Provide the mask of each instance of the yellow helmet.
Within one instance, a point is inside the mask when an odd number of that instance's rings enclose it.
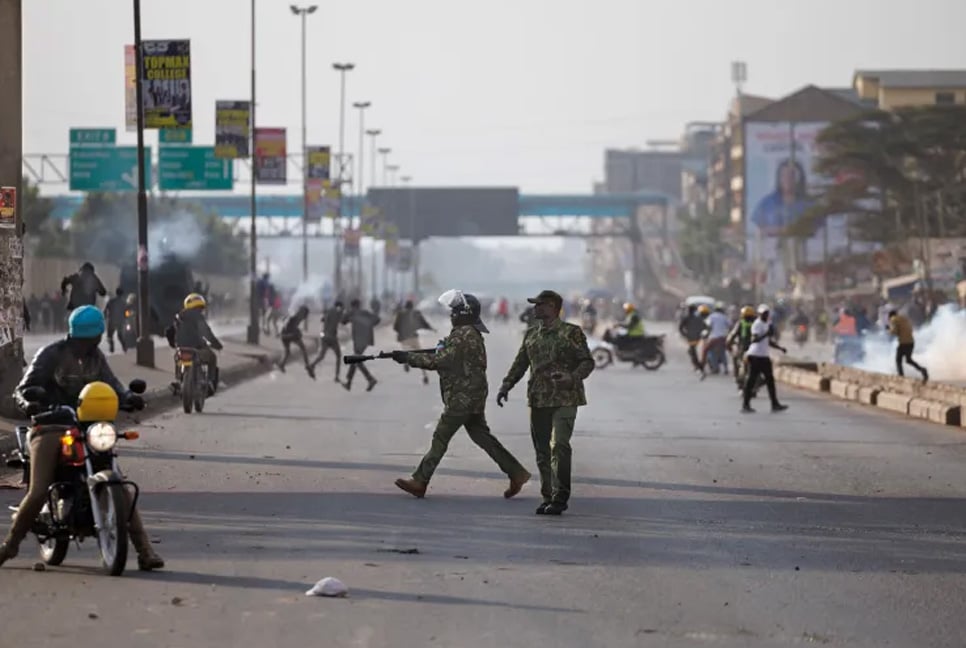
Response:
[[[117,415],[119,407],[119,398],[114,389],[104,382],[96,381],[86,385],[80,394],[78,406],[76,411],[78,422],[114,421]]]
[[[184,309],[188,310],[195,309],[205,309],[207,304],[205,298],[201,295],[197,293],[190,293],[185,299],[183,303]]]
[[[700,315],[705,316],[709,315],[711,311],[711,309],[707,304],[703,304],[699,306],[698,311]]]
[[[636,311],[636,309],[635,305],[629,302],[627,302],[623,304],[623,309],[625,313],[631,313],[635,311]]]
[[[742,308],[740,313],[742,318],[748,317],[752,317],[756,315],[756,312],[753,306],[747,305]]]

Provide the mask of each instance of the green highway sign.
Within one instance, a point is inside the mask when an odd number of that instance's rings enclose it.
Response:
[[[136,191],[138,186],[137,146],[117,147],[108,146],[87,148],[80,146],[70,148],[69,187],[71,191],[85,191],[89,192],[108,191]],[[145,147],[146,186],[151,186],[151,147]]]
[[[190,145],[192,142],[192,129],[188,128],[179,129],[163,128],[159,130],[159,143],[169,145]]]
[[[233,186],[233,165],[231,159],[220,159],[215,157],[214,147],[184,146],[180,147],[162,147],[159,152],[159,189],[164,190],[231,190]]]
[[[70,147],[85,147],[114,146],[116,143],[116,130],[112,128],[70,128]]]

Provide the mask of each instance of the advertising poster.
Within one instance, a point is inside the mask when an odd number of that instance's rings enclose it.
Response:
[[[151,40],[141,42],[142,57],[141,74],[144,121],[145,128],[191,128],[192,124],[190,57],[190,40]]]
[[[326,146],[309,146],[306,151],[307,155],[306,172],[307,178],[319,180],[330,180],[330,157],[331,159],[330,147]]]
[[[346,229],[343,234],[343,252],[346,257],[358,257],[360,250],[360,243],[362,236],[361,230],[356,229]]]
[[[131,132],[135,132],[137,128],[136,91],[136,59],[134,45],[125,45],[124,50],[125,80],[125,121],[126,131]]]
[[[816,140],[819,133],[827,126],[827,122],[750,122],[745,125],[745,217],[746,262],[763,276],[766,289],[782,290],[788,287],[791,264],[796,263],[799,267],[822,262],[824,258],[824,231],[820,226],[815,234],[802,245],[784,234],[785,228],[794,223],[812,206],[831,180],[816,173],[813,166],[818,156]],[[844,250],[849,243],[845,216],[832,216],[827,220],[829,256]]]
[[[16,195],[17,191],[15,187],[0,187],[0,228],[14,229],[16,220]]]
[[[286,134],[285,128],[256,128],[255,133],[255,173],[256,183],[270,185],[283,185],[287,183],[286,167],[287,169]]]
[[[231,101],[221,100],[216,102],[215,135],[215,156],[224,159],[232,159],[247,158],[251,155],[249,149],[250,135],[250,101]]]

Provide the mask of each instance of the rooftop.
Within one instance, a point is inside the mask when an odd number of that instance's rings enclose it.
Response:
[[[905,70],[895,69],[893,70],[857,70],[854,75],[853,82],[861,77],[878,79],[879,84],[884,87],[899,88],[957,87],[966,87],[966,70],[917,70],[911,69]]]

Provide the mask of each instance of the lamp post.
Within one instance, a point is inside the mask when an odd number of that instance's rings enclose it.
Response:
[[[308,183],[308,167],[306,125],[306,16],[317,11],[317,5],[312,5],[302,8],[291,4],[290,8],[293,14],[301,17],[301,68],[302,72],[301,87],[301,107],[302,111],[301,128],[302,172],[303,213],[302,224],[302,258],[303,282],[308,280],[308,254],[307,233],[308,199],[307,189]]]
[[[379,154],[381,154],[383,159],[382,179],[382,183],[383,187],[388,187],[388,155],[391,153],[392,149],[388,147],[382,147],[378,149]]]
[[[142,80],[142,55],[140,9],[140,0],[134,0],[134,32],[136,100],[137,106],[137,152],[138,186],[137,197],[138,231],[137,269],[138,283],[138,325],[139,334],[136,344],[136,361],[139,366],[154,368],[154,343],[151,337],[151,328],[149,294],[149,275],[147,205],[145,178],[143,96]]]
[[[371,266],[371,274],[370,289],[372,298],[377,297],[377,267],[376,250],[377,234],[375,225],[374,224],[372,235]],[[376,166],[377,148],[376,143],[377,137],[383,132],[379,129],[370,129],[365,132],[371,139],[371,175],[370,186],[376,186]]]
[[[345,113],[346,103],[345,99],[346,73],[354,69],[354,63],[334,63],[332,68],[340,73],[340,107],[338,168],[337,177],[339,193],[339,201],[338,216],[335,220],[333,229],[335,266],[334,271],[334,289],[337,296],[341,294],[342,286],[342,252],[341,229],[344,208],[345,126]]]
[[[358,160],[358,171],[356,188],[357,204],[359,212],[359,224],[361,229],[362,219],[365,205],[364,168],[364,141],[365,129],[364,122],[365,110],[371,106],[371,101],[361,101],[359,102],[354,102],[353,106],[359,110],[359,137]],[[361,280],[361,245],[356,259],[354,287],[358,290],[361,296],[362,283]]]
[[[416,236],[415,225],[414,193],[411,184],[412,176],[406,175],[400,177],[401,182],[406,186],[409,200],[409,235],[411,250],[412,289],[414,299],[418,301],[419,297],[419,291],[418,244]]]
[[[387,165],[386,168],[388,174],[387,185],[390,188],[395,186],[396,178],[396,173],[399,171],[400,167],[399,165]]]
[[[250,152],[251,176],[250,209],[251,214],[249,243],[250,251],[250,305],[250,319],[247,334],[247,343],[254,345],[259,344],[260,326],[259,318],[261,295],[257,294],[257,259],[256,208],[255,135],[255,112],[256,94],[255,71],[256,61],[255,57],[256,15],[255,10],[257,1],[251,0],[251,90],[250,113]]]

